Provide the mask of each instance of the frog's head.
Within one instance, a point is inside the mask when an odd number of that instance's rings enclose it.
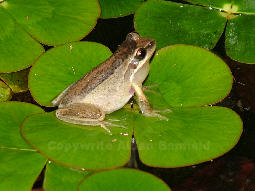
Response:
[[[127,35],[126,39],[123,44],[125,45],[126,44],[129,48],[127,49],[129,57],[130,80],[134,82],[142,83],[148,74],[149,72],[149,61],[151,58],[156,48],[156,44],[154,39],[148,38],[144,38],[139,35],[139,34],[132,32]]]
[[[138,70],[140,68],[146,63],[148,63],[154,52],[156,48],[156,45],[155,40],[154,40],[150,38],[144,38],[139,35],[139,34],[132,32],[127,35],[126,40],[128,43],[133,44],[133,46],[131,56],[133,67]]]

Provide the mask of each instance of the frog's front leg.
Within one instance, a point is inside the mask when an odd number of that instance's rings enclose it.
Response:
[[[141,111],[143,115],[151,117],[157,117],[161,119],[168,120],[168,118],[157,113],[162,112],[169,112],[169,110],[164,111],[160,111],[154,110],[152,109],[149,102],[146,97],[144,93],[143,94],[142,85],[140,84],[132,83],[132,87],[134,88],[136,96],[137,96],[137,101]]]
[[[112,134],[108,127],[106,126],[117,126],[115,125],[104,121],[105,117],[105,114],[103,110],[102,110],[98,107],[92,104],[82,103],[75,103],[63,108],[59,108],[56,112],[56,117],[61,120],[70,123],[82,125],[99,126],[100,126],[106,130],[109,134]]]

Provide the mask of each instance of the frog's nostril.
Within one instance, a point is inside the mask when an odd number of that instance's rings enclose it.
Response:
[[[155,43],[156,42],[152,41],[148,44],[148,47],[152,47]]]

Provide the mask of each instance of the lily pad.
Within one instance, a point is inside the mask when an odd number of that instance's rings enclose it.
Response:
[[[28,74],[30,69],[27,69],[16,72],[10,73],[4,73],[0,74],[0,78],[11,88],[12,92],[17,93],[23,92],[28,90]]]
[[[109,18],[120,17],[125,16],[131,14],[133,14],[138,7],[144,0],[120,0],[122,1],[116,0],[99,0],[101,7],[102,11],[101,12],[101,18],[105,18],[103,19]]]
[[[52,0],[42,0],[38,1],[30,0],[5,0],[1,5],[5,10],[7,12],[14,18],[16,22],[24,28],[32,37],[36,39],[40,42],[44,44],[51,45],[63,44],[67,42],[80,40],[90,32],[96,24],[98,18],[100,14],[100,8],[99,4],[97,0],[76,0],[75,2],[67,0],[62,0],[61,2]],[[15,38],[20,39],[16,36],[15,34]],[[18,32],[14,33],[17,34]]]
[[[201,106],[215,103],[223,99],[230,92],[232,85],[232,78],[231,71],[221,58],[204,49],[197,47],[185,45],[176,45],[164,48],[157,52],[151,64],[150,73],[149,77],[144,85],[149,85],[158,86],[159,91],[167,102],[172,107],[182,107]]]
[[[159,49],[168,45],[184,43],[185,44],[190,44],[200,46],[208,49],[212,49],[216,44],[223,32],[226,23],[226,19],[220,15],[218,11],[213,9],[209,9],[205,7],[189,5],[190,4],[183,4],[166,1],[149,1],[145,3],[136,11],[134,21],[136,31],[142,36],[151,37],[155,39],[157,43],[157,48]]]
[[[76,42],[68,44],[51,49],[44,54],[36,63],[31,69],[29,76],[29,88],[33,97],[39,104],[44,105],[51,106],[51,101],[58,95],[68,86],[79,79],[98,64],[106,60],[111,54],[110,50],[106,47],[100,44],[92,42]]]
[[[11,90],[4,82],[0,81],[0,102],[6,101],[11,99],[12,95],[11,94]]]
[[[167,114],[168,121],[145,117],[137,113],[136,109],[131,110],[123,109],[106,116],[108,120],[121,120],[117,123],[130,129],[110,128],[114,135],[110,135],[100,127],[79,126],[62,122],[55,117],[55,112],[31,116],[24,121],[22,128],[22,133],[24,137],[33,147],[51,160],[59,164],[63,164],[72,167],[90,169],[102,169],[118,167],[125,164],[130,156],[131,133],[134,126],[134,133],[136,138],[141,159],[148,165],[164,167],[173,166],[186,166],[215,158],[231,149],[239,139],[242,129],[242,122],[235,113],[223,108],[198,108],[202,106],[212,104],[221,100],[231,91],[232,81],[232,75],[226,64],[217,56],[202,48],[185,45],[176,45],[162,49],[156,53],[152,62],[150,74],[145,84],[148,98],[154,109],[167,109],[171,108],[173,112]],[[40,100],[47,103],[59,93],[54,92],[61,84],[61,80],[70,78],[70,82],[64,85],[59,91],[60,92],[73,81],[72,77],[74,74],[69,63],[79,64],[79,52],[75,54],[77,62],[72,62],[72,50],[78,49],[75,45],[83,45],[77,42],[70,51],[70,44],[53,49],[44,55],[32,69],[30,74],[31,81],[30,85],[32,92],[41,91]],[[199,156],[196,149],[188,152],[192,157],[185,160],[182,150],[173,153],[171,149],[164,150],[164,156],[159,148],[143,150],[143,145],[147,140],[151,144],[159,145],[160,141],[159,135],[163,137],[167,145],[173,143],[168,141],[175,140],[179,144],[176,140],[181,140],[189,146],[199,144],[206,145],[209,141],[210,147]],[[59,71],[62,77],[56,77],[48,70],[50,64],[52,71]],[[48,79],[53,79],[60,84],[48,85]],[[198,128],[201,136],[191,136]],[[88,71],[97,64],[96,64],[81,69]],[[170,160],[168,156],[174,156],[177,161]],[[137,118],[133,124],[134,111]],[[208,142],[204,142],[203,136],[208,138]],[[46,95],[42,90],[49,88]],[[92,58],[92,54],[83,58]],[[229,123],[224,122],[228,119],[231,119]],[[63,67],[63,60],[67,60]],[[220,128],[223,133],[218,134]],[[161,156],[159,162],[157,155]],[[87,73],[83,71],[80,75]]]
[[[130,169],[115,169],[117,170],[113,170],[101,172],[95,174],[84,179],[83,183],[80,186],[79,190],[82,191],[103,191],[101,190],[110,191],[122,191],[139,190],[162,191],[169,191],[171,190],[163,181],[152,175],[141,171]]]
[[[111,121],[116,124],[126,127],[125,129],[120,127],[110,127],[112,135],[99,126],[84,126],[71,124],[58,120],[55,116],[55,112],[31,116],[24,121],[21,131],[23,136],[27,141],[30,144],[37,150],[44,155],[50,160],[63,165],[76,168],[83,168],[91,170],[98,169],[106,169],[121,166],[128,162],[131,150],[132,124],[132,115],[128,112],[124,110],[120,110],[106,117],[106,120]]]
[[[242,123],[238,115],[230,109],[219,107],[204,107],[200,108],[183,108],[173,109],[172,113],[165,115],[170,119],[167,121],[161,121],[154,118],[148,119],[138,114],[135,123],[135,134],[140,160],[147,165],[158,167],[179,167],[191,165],[211,160],[226,153],[232,148],[233,148],[238,141],[242,132]]]
[[[226,48],[226,52],[228,56],[235,60],[246,63],[251,63],[255,64],[255,15],[242,15],[230,20],[227,25],[226,32],[226,40],[225,44]]]
[[[35,180],[45,165],[46,159],[29,146],[22,138],[20,135],[20,126],[25,117],[37,113],[41,113],[44,111],[38,107],[31,104],[24,103],[18,102],[5,102],[0,104],[0,180],[1,178],[0,186],[0,190],[17,190],[26,191],[31,189]]]
[[[255,63],[254,53],[255,47],[255,37],[254,33],[255,29],[254,25],[255,15],[255,4],[253,0],[246,0],[248,1],[239,0],[233,1],[225,0],[187,0],[193,4],[186,4],[162,1],[149,1],[143,4],[136,12],[134,22],[136,30],[143,36],[153,37],[157,42],[158,49],[173,44],[190,44],[200,46],[209,49],[214,48],[224,31],[226,25],[226,52],[231,58],[240,62],[251,63]]]
[[[83,170],[74,169],[65,167],[49,161],[47,164],[46,169],[44,183],[44,189],[48,191],[61,191],[65,190],[72,191],[77,191],[78,186],[80,182],[84,177],[90,173],[89,171]]]
[[[225,8],[227,7],[231,7],[233,13],[254,13],[255,11],[255,4],[253,0],[244,0],[246,1],[240,0],[187,0],[187,2],[192,2],[190,3],[198,4],[211,7],[211,8],[215,8],[220,9],[226,11],[230,11]]]
[[[0,3],[0,19],[1,17],[0,27],[0,72],[11,72],[20,70],[28,67],[32,65],[32,64],[39,55],[43,53],[44,49],[41,45],[29,36],[29,34],[20,27],[21,26],[14,21],[9,15],[5,8],[7,1],[3,1],[5,2]]]
[[[242,132],[242,122],[237,114],[233,111],[229,109],[221,107],[211,107],[203,105],[212,104],[224,98],[231,89],[232,79],[231,73],[226,64],[220,58],[206,50],[196,47],[184,45],[174,45],[176,46],[167,47],[157,52],[151,64],[151,72],[145,84],[149,87],[147,94],[149,101],[155,110],[162,110],[171,109],[173,112],[163,112],[162,115],[166,116],[169,120],[163,120],[156,118],[149,118],[137,114],[134,126],[134,135],[136,139],[139,155],[142,162],[149,166],[164,167],[178,167],[196,164],[213,159],[225,153],[235,146],[239,139]]]

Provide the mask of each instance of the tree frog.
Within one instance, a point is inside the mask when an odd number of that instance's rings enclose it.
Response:
[[[57,97],[52,102],[53,106],[58,106],[56,113],[56,117],[59,119],[69,123],[84,125],[101,126],[108,132],[111,134],[111,132],[107,126],[117,126],[105,120],[105,114],[109,114],[123,107],[130,99],[135,94],[136,94],[141,113],[146,116],[154,117],[158,117],[162,119],[166,119],[166,117],[162,116],[156,111],[152,110],[148,101],[144,93],[143,94],[142,84],[149,72],[149,61],[155,51],[156,45],[155,40],[148,38],[143,38],[138,34],[133,32],[128,34],[125,41],[120,45],[115,53],[108,59],[93,69],[79,80],[68,87]]]

